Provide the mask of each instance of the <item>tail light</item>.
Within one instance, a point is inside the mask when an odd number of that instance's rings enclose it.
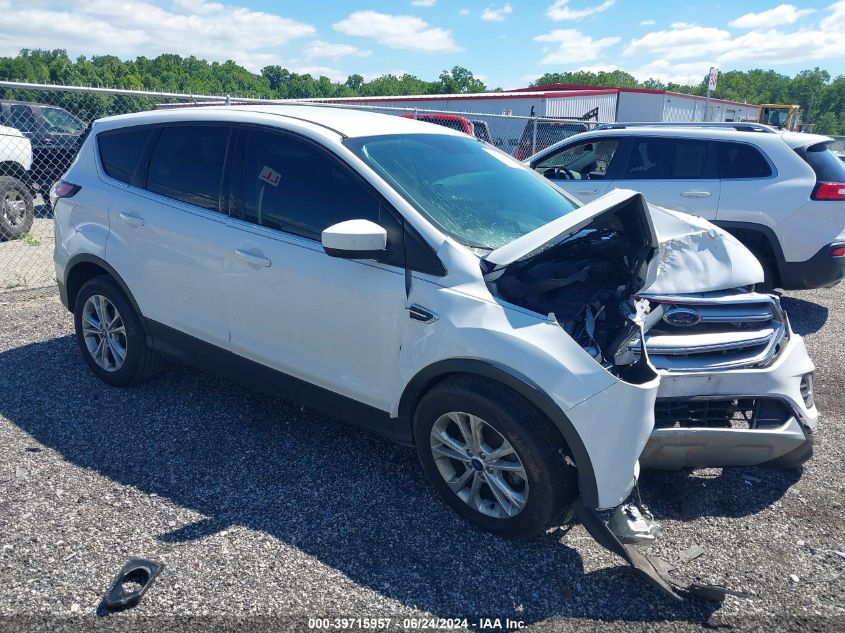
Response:
[[[73,197],[81,188],[81,186],[62,180],[58,180],[52,187],[49,193],[52,208],[54,207],[58,199]]]
[[[815,200],[845,200],[845,183],[827,182],[818,182],[811,197]]]
[[[845,246],[835,246],[831,251],[830,255],[833,257],[845,257]]]

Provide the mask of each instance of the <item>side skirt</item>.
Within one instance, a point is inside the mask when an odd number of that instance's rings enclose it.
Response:
[[[155,349],[186,364],[217,373],[240,383],[268,394],[299,403],[373,432],[401,445],[414,446],[410,422],[404,418],[393,418],[386,412],[245,358],[153,320],[147,319],[145,321]]]

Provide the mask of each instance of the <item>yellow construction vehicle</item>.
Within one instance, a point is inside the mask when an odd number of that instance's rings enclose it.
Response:
[[[776,104],[761,104],[758,122],[763,124],[775,126],[780,129],[795,131],[801,130],[800,117],[800,105]]]

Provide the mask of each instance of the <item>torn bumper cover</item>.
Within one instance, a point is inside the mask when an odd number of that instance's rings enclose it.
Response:
[[[673,578],[666,572],[661,570],[662,566],[654,559],[640,552],[634,545],[624,545],[610,529],[598,512],[584,506],[582,500],[578,499],[572,507],[574,514],[593,538],[605,548],[621,557],[642,575],[647,582],[672,599],[680,601],[690,598],[697,598],[712,601],[723,601],[728,594],[743,597],[749,597],[745,593],[732,590],[722,586],[697,583],[693,582],[683,583]]]

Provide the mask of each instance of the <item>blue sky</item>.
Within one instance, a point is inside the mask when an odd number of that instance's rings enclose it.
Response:
[[[829,70],[833,76],[845,73],[845,1],[779,3],[765,0],[745,0],[739,3],[673,2],[654,0],[383,0],[303,1],[237,0],[222,3],[207,0],[0,0],[0,55],[12,55],[22,48],[65,48],[72,56],[110,53],[125,58],[171,52],[217,60],[232,59],[255,71],[268,64],[279,64],[293,70],[342,80],[354,72],[369,78],[386,73],[410,73],[433,80],[442,69],[458,65],[469,68],[492,87],[519,87],[547,71],[623,69],[644,80],[649,77],[682,82],[698,81],[712,64],[724,70],[763,67],[789,74],[815,65]]]

